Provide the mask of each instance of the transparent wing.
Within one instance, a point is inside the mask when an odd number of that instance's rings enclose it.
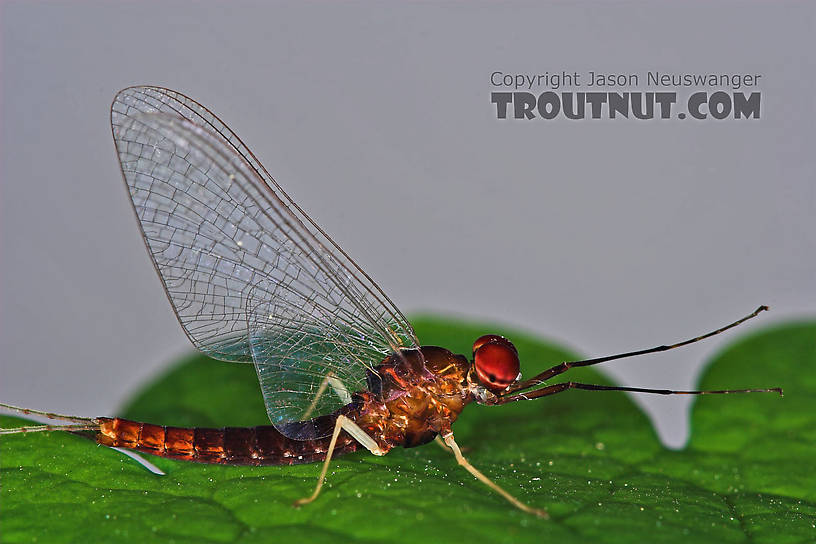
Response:
[[[179,321],[195,347],[217,359],[255,363],[270,420],[294,438],[310,438],[332,430],[310,430],[289,423],[332,412],[348,402],[348,393],[366,389],[366,369],[378,364],[386,354],[419,346],[410,324],[384,293],[282,190],[239,139],[220,120],[202,106],[175,91],[152,87],[134,87],[119,92],[111,109],[112,130],[124,178],[149,252]]]

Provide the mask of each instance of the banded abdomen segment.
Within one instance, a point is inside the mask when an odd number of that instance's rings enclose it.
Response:
[[[98,443],[106,446],[127,448],[159,456],[195,462],[238,465],[288,465],[324,461],[331,437],[304,441],[289,439],[272,426],[209,428],[186,428],[163,426],[117,418],[99,418],[100,428],[96,438]],[[343,432],[338,438],[333,456],[354,452],[359,448],[359,443]]]

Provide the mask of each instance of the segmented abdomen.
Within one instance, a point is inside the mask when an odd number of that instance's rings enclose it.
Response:
[[[160,456],[195,462],[240,465],[288,465],[315,462],[325,460],[330,438],[303,441],[290,439],[283,435],[272,426],[209,428],[186,428],[163,426],[117,418],[99,418],[100,428],[96,438],[98,443],[112,447],[122,447]],[[358,450],[359,444],[343,432],[338,438],[333,456],[349,453]]]

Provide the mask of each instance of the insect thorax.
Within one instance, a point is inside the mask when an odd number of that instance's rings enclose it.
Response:
[[[391,446],[413,447],[429,442],[440,432],[450,427],[469,400],[465,379],[469,363],[463,356],[454,354],[445,349],[433,346],[425,346],[418,350],[404,350],[398,355],[390,355],[368,375],[369,390],[372,394],[370,404],[361,411],[361,421],[374,427],[373,432],[381,437]],[[375,402],[387,410],[386,419],[377,422],[365,413],[379,410],[373,406]]]

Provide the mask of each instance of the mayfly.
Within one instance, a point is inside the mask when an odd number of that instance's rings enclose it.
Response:
[[[332,457],[362,449],[383,456],[396,446],[414,447],[436,440],[472,475],[520,509],[546,518],[546,510],[525,505],[470,464],[454,438],[452,425],[467,404],[498,405],[548,396],[572,389],[694,395],[783,391],[779,388],[705,391],[681,391],[595,385],[570,381],[546,383],[571,368],[678,348],[714,336],[759,314],[764,308],[713,332],[672,344],[587,360],[564,362],[522,381],[518,351],[507,338],[489,334],[474,341],[470,359],[437,346],[421,346],[408,320],[375,282],[282,189],[239,138],[210,110],[176,91],[144,85],[125,89],[116,95],[111,108],[112,133],[125,184],[149,254],[174,311],[188,338],[200,351],[216,359],[254,364],[271,425],[248,428],[176,428],[115,418],[72,417],[1,405],[15,411],[66,420],[70,423],[3,429],[2,434],[42,431],[94,432],[97,443],[183,460],[234,465],[278,465],[324,462],[313,493],[294,504],[302,505],[317,499]]]

